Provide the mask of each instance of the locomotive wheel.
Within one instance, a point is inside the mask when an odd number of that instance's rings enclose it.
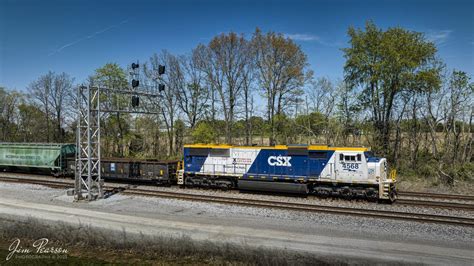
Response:
[[[194,187],[194,183],[192,182],[185,182],[185,185],[184,186],[189,188],[193,188]]]
[[[328,191],[324,189],[319,189],[321,190],[317,190],[317,196],[318,196],[324,199],[329,197],[329,193]]]
[[[368,201],[371,202],[376,202],[378,199],[378,192],[372,189],[368,189],[365,193],[365,195]]]
[[[340,193],[340,194],[343,198],[347,200],[351,200],[353,198],[353,194],[351,190],[348,188],[343,188]]]

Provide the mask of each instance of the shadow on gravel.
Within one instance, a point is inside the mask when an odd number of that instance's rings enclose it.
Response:
[[[104,197],[105,199],[110,197],[114,195],[124,191],[129,188],[131,187],[129,186],[125,186],[127,187],[122,187],[114,188],[110,190],[106,190],[104,193]]]

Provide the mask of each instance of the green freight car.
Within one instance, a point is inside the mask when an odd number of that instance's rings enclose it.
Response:
[[[70,175],[74,173],[74,166],[76,149],[74,144],[39,143],[0,143],[0,168],[4,171],[24,171],[42,173],[50,173],[57,176]]]

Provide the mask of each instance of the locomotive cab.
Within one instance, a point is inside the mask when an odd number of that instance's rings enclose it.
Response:
[[[395,170],[393,170],[389,176],[389,172],[388,163],[386,158],[380,158],[375,156],[369,152],[364,152],[367,160],[368,174],[368,180],[374,180],[378,183],[378,187],[379,199],[386,200],[390,202],[394,202],[397,197],[395,186],[396,181],[395,178]]]

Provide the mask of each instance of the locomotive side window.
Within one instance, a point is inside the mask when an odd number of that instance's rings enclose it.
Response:
[[[356,161],[356,156],[354,156],[346,155],[345,157],[344,155],[344,160],[347,161]]]
[[[288,151],[288,156],[308,156],[308,151],[305,146],[305,148],[289,148]]]
[[[327,152],[311,152],[310,154],[309,152],[309,157],[312,159],[326,159],[327,157]]]
[[[230,155],[230,150],[228,149],[211,149],[210,152],[210,156],[221,157],[229,157]]]
[[[361,154],[353,155],[346,155],[340,154],[340,160],[343,161],[350,162],[354,162],[359,161],[359,163],[362,159]]]
[[[209,149],[195,148],[190,148],[189,151],[189,155],[192,156],[208,156],[209,152]]]

